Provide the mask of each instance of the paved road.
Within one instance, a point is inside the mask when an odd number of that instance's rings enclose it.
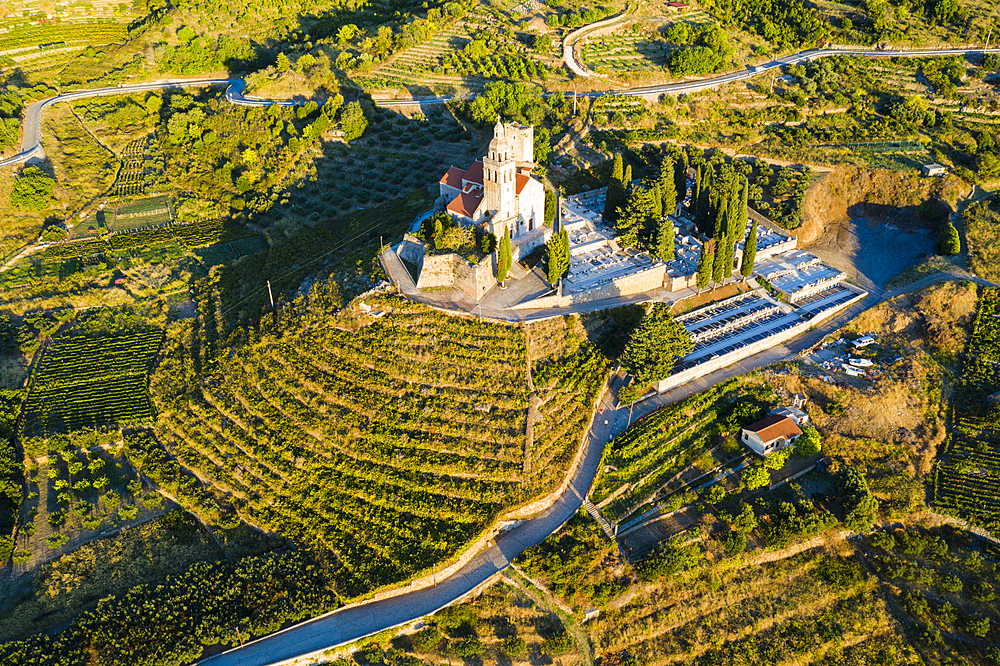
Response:
[[[22,126],[21,152],[5,160],[0,161],[0,168],[33,160],[43,160],[46,156],[41,140],[41,113],[47,107],[57,103],[99,96],[104,96],[171,88],[219,85],[228,85],[226,99],[234,104],[249,106],[266,106],[273,104],[287,106],[299,103],[291,100],[273,100],[243,97],[242,92],[246,82],[236,77],[227,79],[171,79],[140,84],[84,90],[66,93],[35,102],[26,108]]]
[[[579,93],[580,96],[594,98],[607,94],[617,94],[631,96],[651,96],[666,93],[672,94],[710,89],[734,82],[751,78],[787,65],[799,64],[825,57],[840,55],[849,55],[871,57],[926,57],[994,53],[1000,53],[1000,48],[982,49],[940,49],[882,50],[871,48],[852,48],[848,49],[812,49],[788,56],[751,68],[715,77],[683,82],[607,91],[598,91]],[[379,105],[403,107],[436,104],[454,100],[453,95],[415,100],[377,100]],[[592,72],[589,76],[600,76]]]

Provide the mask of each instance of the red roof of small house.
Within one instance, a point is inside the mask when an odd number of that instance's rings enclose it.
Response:
[[[466,172],[452,165],[440,180],[439,183],[453,187],[460,190],[463,189],[462,182],[466,174]]]
[[[447,210],[457,215],[469,218],[474,220],[476,211],[479,207],[483,197],[482,191],[474,191],[472,192],[463,192],[454,198],[447,206]]]
[[[790,439],[803,433],[798,425],[788,416],[776,414],[763,419],[745,427],[744,430],[756,433],[764,443],[769,443],[781,438]]]

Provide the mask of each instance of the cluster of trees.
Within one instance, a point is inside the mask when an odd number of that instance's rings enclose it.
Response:
[[[571,260],[568,235],[567,231],[563,229],[556,233],[554,233],[546,245],[547,269],[547,277],[549,282],[553,287],[558,283],[559,279],[568,274]]]
[[[693,345],[690,336],[681,324],[673,319],[670,304],[656,303],[647,313],[633,332],[620,358],[621,365],[633,379],[630,385],[619,394],[619,401],[623,403],[632,402],[643,394],[650,384],[665,378],[671,374],[676,360],[691,352]]]
[[[864,0],[864,9],[871,22],[868,34],[871,42],[896,39],[903,35],[897,28],[897,18],[913,14],[923,15],[933,25],[965,24],[968,14],[958,0]],[[849,24],[844,24],[845,29],[853,27]]]
[[[668,59],[668,68],[675,76],[681,76],[713,73],[725,68],[733,56],[733,49],[724,30],[718,24],[708,23],[692,27],[689,23],[679,22],[667,30],[667,38],[686,47],[672,50]]]
[[[13,437],[23,397],[20,391],[10,390],[0,390],[0,566],[4,565],[9,557],[14,551],[14,541],[11,535],[17,522],[22,497],[23,479],[23,466],[13,444]]]
[[[24,168],[15,182],[10,195],[10,204],[15,208],[27,210],[43,210],[49,207],[49,202],[54,190],[55,180],[38,167],[30,166]]]
[[[551,28],[559,26],[570,28],[574,28],[593,23],[602,19],[609,13],[605,7],[598,8],[590,8],[577,11],[570,10],[560,13],[553,13],[547,14],[544,20],[546,25]]]
[[[761,37],[770,43],[782,49],[794,47],[812,46],[829,36],[829,26],[823,22],[815,8],[807,8],[802,0],[712,0],[708,5],[714,15],[725,25],[737,26]]]
[[[158,48],[159,53],[158,66],[160,71],[166,73],[191,74],[220,70],[237,71],[250,70],[259,64],[259,57],[248,38],[222,34],[216,39],[201,37],[187,25],[177,30],[176,34],[181,43],[175,46],[164,45]]]
[[[21,121],[24,106],[20,95],[16,89],[0,90],[0,151],[16,145],[20,137]]]
[[[284,183],[297,163],[303,150],[318,141],[327,130],[339,125],[344,140],[351,141],[361,137],[368,125],[365,109],[359,100],[345,105],[343,96],[336,94],[320,106],[313,102],[294,108],[275,105],[266,108],[233,106],[215,96],[205,101],[185,94],[173,94],[168,97],[160,114],[163,131],[162,147],[166,158],[167,174],[174,185],[217,205],[260,212],[269,208],[278,198],[275,190]]]
[[[1000,176],[1000,149],[997,145],[993,135],[987,128],[976,135],[976,144],[970,148],[973,155],[973,165],[978,175],[983,179],[992,179]]]
[[[494,234],[476,227],[466,227],[458,223],[449,215],[445,213],[437,213],[423,221],[416,235],[419,239],[432,244],[435,252],[455,252],[464,256],[474,263],[498,248],[498,241]]]
[[[733,163],[722,162],[717,168],[710,162],[702,160],[693,160],[696,169],[695,182],[691,203],[693,216],[697,229],[710,240],[703,244],[698,264],[696,283],[699,289],[705,288],[710,282],[721,283],[731,275],[735,261],[735,246],[739,242],[749,243],[749,238],[745,239],[748,206],[749,183],[743,170],[737,171]],[[741,265],[741,274],[745,279],[752,273],[753,264],[744,260]],[[756,244],[756,225],[749,232]]]
[[[841,499],[844,515],[843,523],[846,528],[856,533],[865,533],[869,531],[877,518],[878,508],[878,502],[871,492],[863,472],[855,467],[845,467],[840,475]]]
[[[667,262],[675,258],[674,225],[670,217],[677,205],[678,191],[685,192],[687,160],[684,152],[677,154],[670,152],[661,157],[658,176],[644,180],[640,185],[632,185],[631,165],[624,168],[622,154],[616,154],[613,164],[605,202],[604,221],[615,228],[623,245],[648,251]]]
[[[123,596],[101,599],[95,610],[89,612],[54,636],[41,635],[0,645],[0,662],[27,666],[66,666],[89,663],[97,653],[103,666],[135,666],[140,663],[161,666],[185,666],[198,660],[206,647],[222,644],[236,644],[277,630],[287,624],[328,612],[340,606],[338,600],[330,591],[321,568],[296,553],[282,555],[245,558],[234,564],[226,562],[202,562],[177,575],[170,576],[162,583],[137,586]]]

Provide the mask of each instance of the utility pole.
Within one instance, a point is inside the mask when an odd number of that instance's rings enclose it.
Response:
[[[989,44],[991,36],[992,30],[992,26],[991,26],[988,32],[988,34],[984,50],[988,50],[989,48]]]
[[[269,280],[267,280],[267,285],[269,296],[270,302],[272,307],[272,311],[273,311],[275,306],[274,305],[273,294],[271,289],[271,285]]]

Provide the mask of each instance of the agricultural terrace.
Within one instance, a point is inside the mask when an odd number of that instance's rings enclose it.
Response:
[[[0,59],[8,61],[1,64],[14,64],[28,71],[36,71],[66,60],[68,53],[81,51],[89,47],[124,42],[127,35],[127,25],[110,19],[92,19],[84,21],[40,24],[37,18],[33,20],[25,17],[0,19]]]
[[[131,140],[119,156],[122,165],[111,192],[111,197],[132,199],[143,194],[144,151],[146,142],[145,138]]]
[[[581,434],[589,424],[596,400],[604,384],[608,364],[606,359],[596,347],[586,339],[586,333],[578,316],[553,319],[528,325],[526,329],[533,384],[532,435],[525,464],[527,473],[554,481],[567,470],[579,446]]]
[[[684,471],[690,472],[692,468],[705,472],[743,455],[739,445],[718,445],[718,436],[736,433],[742,426],[754,421],[777,404],[777,396],[772,387],[759,376],[752,375],[734,379],[676,403],[666,406],[639,420],[612,441],[606,448],[601,469],[595,483],[591,498],[610,522],[619,522],[646,505],[670,494],[673,489],[669,484]]]
[[[966,354],[959,386],[956,393],[951,432],[935,469],[933,479],[933,503],[940,508],[982,525],[995,534],[1000,532],[1000,407],[992,396],[1000,387],[1000,289],[984,287]]]
[[[55,338],[43,352],[29,381],[20,430],[20,435],[29,437],[111,424],[145,423],[153,418],[153,411],[147,386],[149,371],[165,335],[161,330],[120,331],[108,334],[90,335],[78,329],[72,329]]]
[[[503,509],[521,504],[556,486],[566,471],[561,465],[573,455],[581,433],[567,433],[564,423],[547,420],[533,428],[537,446],[526,465],[525,447],[530,401],[524,333],[520,328],[442,314],[395,296],[368,296],[365,302],[386,315],[375,319],[354,305],[335,317],[338,302],[313,296],[281,315],[281,333],[252,333],[250,342],[221,357],[203,383],[185,376],[186,350],[177,342],[153,381],[160,413],[156,433],[171,454],[209,484],[231,496],[244,520],[305,544],[329,559],[340,596],[351,597],[411,577],[455,555],[488,528]],[[584,394],[594,395],[586,385],[604,376],[572,355],[551,371],[556,379],[541,392],[544,400],[567,401],[563,387],[582,381]],[[573,403],[568,421],[578,425],[581,407]]]
[[[32,461],[28,484],[28,493],[22,507],[14,554],[13,575],[18,576],[32,571],[42,564],[87,543],[116,528],[142,523],[168,510],[171,505],[152,487],[141,479],[118,447],[119,430],[102,428],[43,438],[26,439],[24,443],[26,453]]]
[[[893,666],[921,663],[918,655],[926,652],[934,639],[921,637],[922,624],[898,622],[899,599],[889,591],[895,589],[867,572],[856,562],[849,548],[816,548],[788,557],[779,553],[742,564],[741,559],[728,559],[717,541],[694,539],[691,545],[678,548],[669,575],[656,576],[648,583],[635,585],[619,610],[602,615],[589,628],[596,656],[608,661],[626,653],[640,663],[661,665],[681,662],[702,666],[714,664],[811,663]],[[948,641],[948,648],[959,651],[963,663],[986,664],[979,639],[969,648],[967,634]],[[717,564],[703,558],[706,541]]]

